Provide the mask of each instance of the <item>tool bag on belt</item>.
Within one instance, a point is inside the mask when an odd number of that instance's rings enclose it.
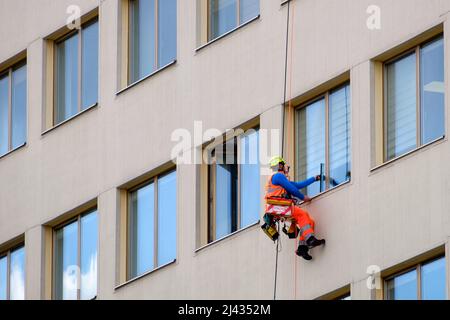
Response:
[[[276,215],[287,216],[291,216],[292,212],[292,207],[294,203],[295,202],[291,199],[280,197],[271,197],[266,199],[266,205],[265,212],[269,214]]]

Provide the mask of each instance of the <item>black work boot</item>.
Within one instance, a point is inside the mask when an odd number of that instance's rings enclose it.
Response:
[[[306,243],[310,250],[311,249],[318,246],[323,245],[325,245],[325,239],[318,240],[315,236],[311,236],[306,242]]]
[[[306,260],[311,260],[312,258],[313,257],[308,254],[308,246],[304,245],[299,245],[297,250],[296,253],[297,255],[302,257]]]

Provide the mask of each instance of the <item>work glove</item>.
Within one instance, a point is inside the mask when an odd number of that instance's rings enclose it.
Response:
[[[298,232],[291,232],[290,234],[286,228],[286,225],[284,225],[282,229],[283,233],[285,233],[288,237],[290,239],[295,239],[298,234],[299,236],[300,232],[300,231],[298,227],[296,227],[297,231]]]

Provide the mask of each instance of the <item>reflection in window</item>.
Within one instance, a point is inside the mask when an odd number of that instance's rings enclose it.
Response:
[[[54,298],[58,300],[74,300],[78,299],[89,300],[94,298],[97,294],[97,263],[98,241],[98,216],[96,210],[79,217],[73,222],[55,230],[55,249],[54,294]]]
[[[259,4],[259,0],[210,0],[209,7],[209,40],[212,40],[230,31],[240,25],[258,16],[260,11]]]
[[[389,281],[387,285],[388,291],[388,300],[413,300],[417,299],[417,274],[416,270],[414,270],[396,277]]]
[[[446,299],[446,272],[445,257],[442,257],[433,261],[420,265],[408,272],[395,276],[388,280],[386,284],[387,288],[387,294],[386,298],[389,300],[415,300],[419,299],[424,300],[442,300]]]
[[[6,76],[0,77],[0,155],[6,154],[9,150],[9,78],[6,74]]]
[[[321,99],[304,108],[297,110],[297,116],[298,130],[297,134],[298,158],[298,165],[297,170],[299,178],[298,180],[304,180],[308,177],[315,176],[321,173],[322,168],[325,164],[325,99]],[[322,184],[315,183],[307,187],[306,194],[312,196],[322,192]]]
[[[259,220],[260,204],[260,197],[259,188],[254,188],[260,184],[259,161],[259,130],[252,129],[241,135],[232,138],[211,150],[210,155],[210,164],[208,168],[209,182],[209,242],[219,239],[239,229],[251,225]]]
[[[388,160],[414,149],[416,145],[416,57],[414,53],[404,58],[387,66],[387,120],[387,152]]]
[[[155,228],[154,223],[155,218],[154,217],[154,184],[152,183],[135,191],[130,194],[130,213],[129,217],[130,233],[130,273],[129,277],[133,278],[142,274],[154,268],[154,235],[153,233]]]
[[[176,59],[177,43],[177,4],[176,0],[130,0],[129,27],[129,84],[133,83],[172,62]]]
[[[78,113],[78,42],[79,44],[78,34],[76,34],[56,45],[56,95],[56,124],[61,122],[69,118]]]
[[[98,97],[98,21],[83,26],[80,30],[57,42],[55,46],[56,54],[55,71],[55,125],[60,123],[70,118],[89,107],[97,103]]]
[[[303,191],[310,196],[312,196],[350,180],[351,170],[350,135],[350,86],[348,84],[327,93],[322,97],[315,101],[303,107],[297,109],[296,114],[296,180],[303,180],[316,175],[322,174],[325,179],[319,184],[314,184],[309,186]],[[327,149],[329,154],[327,160]]]
[[[444,124],[444,58],[443,39],[440,37],[418,48],[414,52],[385,65],[386,77],[385,89],[386,93],[386,160],[392,159],[408,152],[422,144],[425,144],[443,136],[445,131]],[[418,92],[421,97],[418,101]]]
[[[329,152],[330,162],[329,167],[330,185],[333,187],[350,180],[350,113],[350,101],[349,86],[346,86],[331,93],[329,97]]]
[[[98,70],[99,56],[98,23],[94,23],[87,26],[81,31],[82,37],[82,82],[81,80],[82,89],[81,93],[82,95],[81,110],[84,110],[98,102]]]
[[[128,213],[129,235],[128,278],[132,279],[156,268],[176,260],[177,237],[176,214],[177,194],[176,190],[177,186],[176,171],[174,170],[164,175],[155,177],[148,183],[134,190],[129,193],[129,215]]]
[[[250,131],[239,137],[241,142],[240,167],[240,172],[241,176],[240,181],[241,195],[240,199],[241,209],[240,228],[243,228],[252,224],[259,220],[260,204],[260,192],[258,188],[260,179],[259,154],[259,136],[258,131]]]
[[[7,265],[7,256],[2,256],[4,257],[0,257],[0,300],[6,300],[7,298],[7,282],[8,277],[7,270],[8,272]]]
[[[98,215],[92,213],[82,217],[80,222],[81,234],[81,254],[80,258],[81,272],[81,277],[80,300],[90,300],[97,296],[97,271],[98,229]]]
[[[0,300],[25,300],[25,250],[23,246],[7,252],[3,255],[0,255]]]
[[[240,7],[239,11],[240,15],[240,23],[242,24],[250,20],[258,15],[260,11],[260,0],[241,0],[239,1]]]
[[[218,239],[237,230],[237,188],[238,184],[237,165],[237,150],[236,137],[228,141],[224,144],[215,149],[216,163],[215,167],[210,169],[215,170],[215,180],[214,193],[215,199],[215,239]]]
[[[440,258],[440,259],[433,261],[422,266],[421,275],[421,296],[422,300],[442,300],[446,299],[446,269],[445,258]]]
[[[420,53],[421,65],[420,69],[421,107],[421,118],[422,132],[421,143],[424,144],[441,137],[445,132],[444,125],[444,106],[445,102],[444,73],[444,47],[443,38],[425,45],[421,49]]]
[[[27,127],[27,66],[23,62],[10,69],[2,75],[0,75],[0,156],[23,145],[26,141]]]
[[[172,172],[164,176],[163,176],[158,179],[158,256],[157,260],[159,266],[166,264],[172,261],[176,258],[177,229],[176,218],[176,203],[175,199],[177,199],[176,172]]]

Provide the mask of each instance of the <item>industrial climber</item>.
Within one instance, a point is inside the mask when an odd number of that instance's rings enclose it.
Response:
[[[270,165],[274,173],[268,180],[266,187],[266,212],[270,205],[271,200],[278,199],[299,199],[308,202],[312,200],[307,195],[303,195],[299,190],[304,188],[313,183],[320,180],[321,176],[319,175],[300,182],[289,181],[289,167],[286,162],[282,157],[278,156],[271,159]],[[287,234],[299,233],[299,245],[296,254],[302,257],[306,260],[310,260],[313,258],[309,254],[309,250],[315,247],[325,244],[325,239],[316,239],[314,232],[315,222],[306,211],[296,205],[292,205],[290,210],[291,212],[291,226]]]

